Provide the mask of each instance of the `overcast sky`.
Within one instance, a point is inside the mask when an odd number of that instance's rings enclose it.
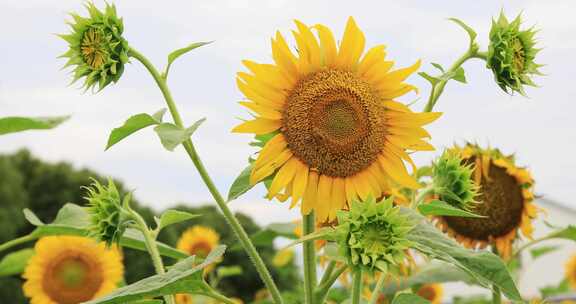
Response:
[[[203,117],[208,119],[192,138],[220,190],[225,193],[253,150],[248,146],[249,136],[231,134],[230,130],[246,113],[237,103],[242,97],[235,85],[235,73],[241,69],[241,59],[271,62],[270,37],[278,29],[286,34],[294,28],[292,20],[296,18],[308,24],[322,23],[328,25],[340,37],[348,16],[354,16],[367,37],[367,46],[386,43],[389,55],[400,67],[411,64],[420,58],[424,60],[423,70],[432,71],[429,62],[437,62],[447,66],[465,50],[468,38],[462,30],[448,21],[447,17],[459,17],[478,31],[480,44],[485,49],[491,18],[503,8],[511,16],[523,11],[526,26],[537,25],[543,50],[537,61],[547,65],[543,70],[548,76],[535,78],[541,88],[528,90],[529,98],[507,96],[497,88],[490,73],[480,61],[471,61],[464,65],[469,84],[450,83],[436,109],[446,113],[428,128],[438,152],[420,152],[416,157],[419,164],[426,164],[446,146],[468,140],[499,147],[507,153],[517,153],[518,163],[530,167],[537,181],[537,193],[575,207],[576,137],[574,128],[576,52],[576,0],[537,1],[297,1],[293,0],[171,1],[161,6],[160,1],[116,1],[119,13],[125,20],[125,38],[160,67],[164,65],[168,52],[192,42],[214,40],[213,44],[199,49],[180,59],[173,68],[169,82],[187,124]],[[164,150],[152,129],[142,131],[104,153],[108,133],[131,115],[144,112],[152,113],[165,106],[164,102],[152,79],[136,61],[128,66],[120,82],[95,95],[67,86],[70,79],[68,73],[59,69],[65,62],[55,58],[66,50],[66,44],[53,34],[67,32],[64,22],[68,11],[84,12],[80,0],[1,0],[0,8],[0,116],[17,115],[45,116],[71,114],[72,119],[53,131],[30,132],[0,137],[0,153],[9,153],[25,147],[41,158],[50,161],[69,161],[79,168],[87,167],[120,179],[136,192],[137,198],[159,210],[183,201],[195,204],[210,201],[211,197],[181,149],[171,152]],[[249,212],[261,223],[291,220],[299,215],[292,210],[287,219],[287,206],[263,201],[263,188],[259,187],[231,205],[236,209]],[[421,88],[420,100],[412,107],[421,111],[429,92],[428,84],[415,75],[409,80]],[[405,102],[415,101],[416,95],[404,97]]]

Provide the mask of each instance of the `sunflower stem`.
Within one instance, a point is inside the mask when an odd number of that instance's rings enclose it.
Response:
[[[303,251],[304,273],[304,299],[306,304],[314,304],[315,302],[314,291],[317,284],[316,263],[315,240],[309,240],[303,242]],[[315,218],[313,210],[307,215],[303,215],[302,221],[303,225],[303,235],[304,237],[314,232],[315,226]]]
[[[501,304],[502,302],[502,300],[501,291],[499,287],[495,285],[493,285],[492,292],[492,303],[495,304]],[[495,255],[499,255],[497,248],[494,243],[494,245],[492,245],[492,250]]]
[[[380,295],[386,279],[386,274],[382,272],[373,291],[371,297],[369,301],[369,304],[374,304],[378,303],[378,300]]]
[[[319,285],[323,285],[331,276],[336,266],[336,262],[334,261],[330,261],[324,272],[324,273],[319,283]]]
[[[345,272],[348,267],[346,264],[345,264],[340,267],[336,269],[336,271],[331,274],[331,276],[321,283],[316,290],[316,303],[320,304],[325,302],[325,299],[330,289],[336,280]]]
[[[164,274],[165,270],[162,259],[157,246],[156,237],[156,233],[154,233],[139,214],[132,210],[128,210],[130,211],[131,218],[135,221],[135,225],[143,234],[147,250],[149,253],[154,266],[155,270],[157,274]],[[174,295],[167,295],[163,297],[167,304],[175,304]]]
[[[208,297],[212,298],[220,302],[217,303],[233,304],[237,304],[233,300],[221,294],[216,290],[209,284],[205,282],[203,282],[204,287],[207,291],[207,292],[203,294]]]
[[[486,52],[478,52],[479,47],[476,43],[472,43],[467,51],[461,57],[457,59],[449,69],[443,74],[438,77],[439,81],[432,85],[428,102],[425,107],[424,112],[431,112],[436,104],[442,93],[448,81],[450,80],[457,70],[459,68],[468,60],[472,58],[478,58],[486,60]]]
[[[359,304],[361,299],[362,283],[362,269],[358,269],[354,271],[352,287],[352,294],[351,296],[352,304]]]
[[[281,295],[270,273],[244,229],[231,211],[209,175],[194,146],[191,140],[188,139],[182,143],[188,155],[217,204],[229,225],[237,237],[250,258],[276,304],[282,304],[283,302]],[[131,48],[129,55],[142,63],[151,74],[163,95],[172,117],[176,126],[183,128],[184,124],[166,82],[166,80],[146,57],[137,51]]]
[[[6,242],[0,245],[0,252],[2,252],[15,246],[28,242],[29,242],[34,240],[38,238],[32,235],[33,234],[30,234],[23,236]]]

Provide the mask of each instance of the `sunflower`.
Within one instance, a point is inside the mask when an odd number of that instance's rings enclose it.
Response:
[[[188,294],[176,294],[175,297],[176,304],[193,304],[194,302],[192,295]]]
[[[23,276],[26,281],[23,286],[24,294],[30,298],[32,304],[75,304],[91,300],[107,294],[116,288],[123,278],[123,266],[120,252],[114,247],[107,249],[104,243],[99,243],[89,238],[73,236],[48,236],[40,239],[35,246],[35,253],[28,263]]]
[[[197,225],[187,229],[182,235],[178,241],[177,246],[178,249],[188,253],[188,254],[197,256],[203,258],[207,257],[212,250],[218,246],[220,237],[218,233],[211,228],[199,225]]]
[[[570,284],[572,288],[572,289],[576,289],[576,255],[573,255],[569,260],[565,267],[565,275]]]
[[[429,301],[433,304],[440,304],[442,300],[443,294],[443,289],[441,285],[439,284],[425,284],[418,289],[416,293],[419,296]]]
[[[298,51],[297,56],[292,52],[283,36],[278,32],[272,40],[272,53],[275,64],[261,64],[250,61],[242,61],[249,72],[238,72],[237,85],[246,98],[241,104],[256,114],[254,119],[246,121],[234,128],[233,132],[254,134],[262,147],[252,167],[249,182],[253,185],[264,180],[271,180],[268,191],[269,200],[280,194],[291,198],[291,208],[301,202],[301,213],[308,214],[314,210],[319,223],[336,219],[336,211],[347,208],[354,199],[380,198],[393,182],[414,189],[421,187],[408,172],[404,162],[414,165],[407,151],[434,150],[424,139],[431,136],[421,127],[439,118],[440,113],[414,113],[406,106],[395,99],[417,88],[405,83],[405,79],[420,67],[420,61],[409,67],[392,71],[393,62],[385,60],[385,45],[378,45],[364,53],[365,36],[350,17],[338,49],[330,29],[320,24],[310,27],[296,20],[297,31],[293,32]]]
[[[438,224],[445,231],[467,247],[472,248],[483,248],[490,244],[495,247],[500,255],[505,259],[510,257],[513,243],[519,236],[519,229],[526,238],[532,238],[533,227],[532,220],[536,217],[538,209],[533,202],[534,196],[532,188],[534,182],[531,175],[527,169],[516,166],[513,156],[505,156],[497,149],[483,149],[476,145],[468,144],[462,148],[457,146],[453,148],[452,152],[459,153],[465,164],[474,164],[474,180],[480,187],[480,193],[476,199],[479,203],[470,210],[487,218],[440,217]]]

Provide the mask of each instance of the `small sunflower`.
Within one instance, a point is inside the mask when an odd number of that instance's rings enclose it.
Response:
[[[31,304],[75,304],[91,300],[107,294],[116,288],[123,278],[123,266],[120,252],[114,247],[106,250],[105,245],[88,238],[73,236],[48,236],[40,239],[35,246],[35,255],[30,259],[23,276],[26,281],[23,286],[24,294],[31,299]]]
[[[118,17],[114,5],[106,5],[104,11],[100,11],[94,4],[89,2],[85,6],[89,13],[89,17],[82,17],[75,13],[71,14],[73,20],[69,24],[72,30],[70,34],[59,35],[69,44],[69,50],[61,56],[69,59],[64,67],[75,66],[73,73],[73,82],[84,77],[84,88],[89,89],[96,87],[101,90],[112,82],[118,82],[123,72],[124,66],[129,60],[128,54],[129,48],[128,43],[122,36],[124,28],[122,18]]]
[[[533,230],[532,221],[536,216],[538,209],[533,202],[534,196],[532,189],[534,182],[528,170],[515,165],[514,156],[505,156],[497,149],[483,149],[476,145],[468,144],[462,148],[457,146],[452,149],[452,153],[459,153],[465,164],[474,164],[474,180],[480,188],[480,193],[476,199],[479,203],[470,210],[487,218],[445,217],[440,217],[438,223],[441,228],[465,246],[471,248],[483,248],[489,244],[495,246],[502,257],[506,259],[510,257],[513,242],[519,237],[519,229],[525,237],[531,238]]]
[[[536,86],[529,76],[542,74],[537,69],[542,66],[534,62],[536,55],[540,50],[535,47],[536,41],[534,37],[536,31],[532,28],[525,30],[520,30],[521,20],[520,15],[510,23],[502,12],[497,21],[493,20],[490,35],[490,41],[487,59],[487,65],[493,72],[497,83],[501,89],[508,93],[517,92],[525,96],[523,85]]]
[[[301,202],[301,213],[308,214],[314,210],[318,222],[335,220],[337,210],[346,209],[355,199],[366,200],[369,196],[380,198],[393,182],[414,189],[421,187],[408,172],[404,162],[414,165],[407,151],[434,150],[425,139],[431,136],[422,128],[439,117],[441,113],[414,113],[405,105],[394,99],[417,89],[403,81],[420,67],[420,61],[409,67],[392,71],[393,62],[385,60],[385,45],[374,46],[365,53],[365,36],[350,17],[338,49],[331,30],[320,24],[310,27],[296,20],[297,31],[293,32],[298,51],[296,56],[290,49],[283,36],[278,32],[272,40],[273,64],[261,64],[250,61],[243,61],[249,72],[238,72],[237,85],[247,100],[239,103],[255,113],[255,118],[234,127],[233,132],[254,134],[260,139],[265,138],[250,175],[251,185],[268,178],[272,180],[267,193],[269,200],[280,194],[292,198],[291,208]]]
[[[572,289],[576,289],[576,255],[573,255],[566,264],[565,267],[565,276],[566,278],[569,282],[572,288]]]
[[[431,302],[431,304],[440,304],[442,300],[443,294],[443,289],[441,285],[439,284],[426,284],[422,286],[416,291],[417,295]]]
[[[182,235],[178,241],[177,248],[191,255],[195,255],[201,258],[207,257],[210,252],[218,246],[220,238],[219,234],[211,228],[199,225],[197,225],[187,229]]]

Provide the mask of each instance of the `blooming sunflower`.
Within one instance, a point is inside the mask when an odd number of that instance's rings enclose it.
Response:
[[[260,64],[250,61],[243,61],[249,72],[238,72],[237,85],[247,100],[239,103],[255,113],[255,119],[243,122],[232,130],[238,133],[254,133],[259,139],[266,138],[251,171],[250,183],[255,184],[269,177],[273,179],[267,192],[269,200],[279,194],[291,196],[293,208],[301,201],[301,212],[306,215],[315,210],[318,222],[336,219],[336,211],[343,209],[356,199],[366,200],[370,196],[379,198],[392,181],[411,188],[418,188],[419,184],[408,173],[404,161],[413,164],[407,150],[434,150],[424,139],[430,136],[422,127],[438,118],[440,113],[414,113],[406,106],[395,99],[417,88],[404,82],[405,79],[420,67],[420,61],[409,67],[392,71],[393,62],[385,60],[385,45],[378,45],[364,53],[365,36],[350,17],[338,49],[331,30],[320,24],[310,27],[296,20],[297,31],[293,31],[298,51],[296,55],[292,52],[283,36],[278,32],[272,40],[272,53],[275,64]]]
[[[573,289],[576,289],[576,254],[569,259],[565,266],[565,275],[570,284]]]
[[[440,304],[442,300],[443,294],[443,289],[441,285],[439,284],[426,284],[422,286],[416,291],[417,295],[429,301],[433,304]]]
[[[197,256],[203,258],[207,257],[212,250],[218,246],[220,237],[218,233],[211,228],[199,225],[197,225],[187,229],[182,235],[178,241],[177,246],[178,249],[188,253],[188,254]]]
[[[485,218],[440,217],[438,223],[441,228],[468,248],[484,247],[489,244],[495,246],[501,256],[506,259],[510,257],[513,242],[519,237],[519,229],[525,237],[531,238],[533,230],[532,221],[536,216],[538,209],[533,202],[534,196],[532,188],[534,182],[528,170],[515,165],[514,156],[505,156],[497,149],[483,149],[476,145],[468,144],[462,148],[457,146],[453,148],[452,152],[459,153],[465,164],[474,164],[474,180],[480,187],[480,193],[476,199],[479,203],[471,209],[474,213],[485,216]]]
[[[35,255],[30,259],[23,276],[26,281],[23,286],[24,294],[30,298],[32,304],[75,304],[91,300],[106,294],[115,289],[122,279],[124,270],[120,252],[114,247],[107,249],[105,245],[88,238],[73,236],[48,236],[40,239],[35,246]]]

